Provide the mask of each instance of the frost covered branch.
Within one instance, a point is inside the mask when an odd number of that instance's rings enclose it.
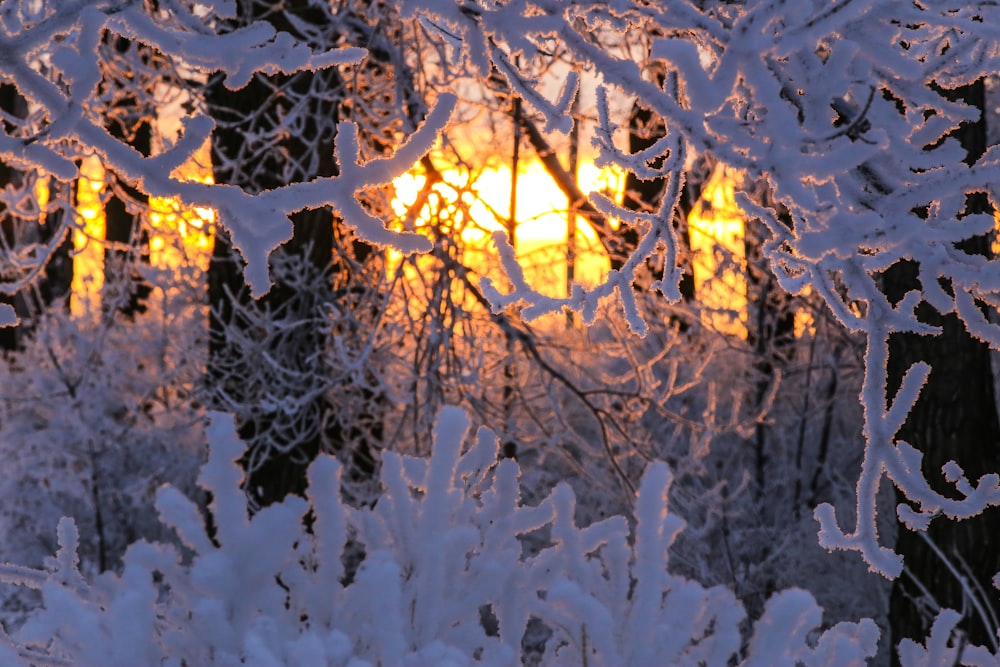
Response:
[[[530,76],[515,77],[514,54],[533,57],[553,35],[570,60],[601,75],[605,91],[637,100],[662,118],[667,132],[657,155],[628,156],[616,148],[608,120],[599,136],[600,160],[645,175],[652,157],[666,158],[671,189],[655,219],[645,218],[592,197],[593,205],[645,234],[640,245],[620,270],[610,272],[601,285],[557,300],[540,294],[523,281],[512,252],[499,237],[497,247],[512,287],[506,295],[489,282],[483,288],[497,309],[520,302],[527,317],[569,308],[592,314],[597,300],[613,296],[621,302],[633,331],[646,331],[633,299],[634,269],[658,248],[665,248],[668,273],[656,286],[669,297],[678,299],[677,242],[671,222],[685,154],[707,154],[763,183],[791,223],[780,221],[775,210],[741,199],[746,209],[770,228],[764,250],[781,285],[794,294],[808,288],[820,294],[844,326],[867,336],[866,456],[858,487],[857,527],[845,535],[828,507],[819,508],[824,544],[861,551],[870,566],[892,577],[899,573],[899,558],[877,542],[875,496],[883,474],[920,508],[915,513],[901,509],[901,518],[914,527],[925,526],[933,515],[967,518],[1000,501],[996,475],[986,475],[975,486],[951,466],[946,473],[961,499],[951,499],[931,490],[920,471],[917,455],[895,436],[917,396],[926,368],[917,367],[890,408],[884,367],[888,335],[893,332],[933,335],[939,330],[918,320],[914,310],[923,302],[943,314],[956,313],[972,335],[997,347],[1000,329],[982,313],[1000,304],[994,260],[962,249],[969,240],[992,232],[993,215],[965,211],[970,197],[989,197],[993,202],[1000,172],[995,149],[967,164],[965,150],[950,133],[979,116],[981,110],[942,94],[993,72],[999,53],[983,27],[1000,17],[994,2],[976,2],[956,10],[936,5],[887,6],[873,0],[832,4],[816,0],[775,7],[767,3],[727,3],[707,12],[679,2],[668,6],[580,4],[569,7],[551,0],[462,11],[427,3],[407,3],[408,10],[451,27],[464,56],[484,68],[491,60],[510,82],[531,87]],[[638,63],[607,48],[637,29],[655,36],[651,60],[669,74],[659,81],[650,80]],[[881,287],[882,273],[897,263],[912,260],[919,264],[918,284],[908,297],[892,304]],[[533,105],[550,127],[561,127],[558,105]],[[507,55],[497,63],[496,49],[479,46],[496,43]],[[536,86],[525,99],[537,99],[542,93]]]
[[[306,183],[289,183],[278,189],[252,194],[226,184],[213,185],[180,180],[171,175],[175,168],[191,158],[212,132],[212,121],[203,116],[184,117],[182,137],[162,153],[146,157],[105,128],[103,92],[108,76],[100,43],[109,36],[137,41],[155,53],[164,66],[159,84],[183,87],[182,78],[224,72],[227,86],[242,87],[254,73],[285,73],[357,63],[366,51],[352,47],[316,52],[262,21],[230,32],[217,32],[213,15],[199,16],[176,7],[152,13],[142,3],[109,1],[60,3],[57,10],[44,3],[26,3],[5,13],[8,33],[0,37],[0,53],[7,54],[0,78],[16,87],[31,108],[30,122],[16,123],[0,136],[0,158],[22,167],[42,169],[64,183],[78,178],[77,160],[94,153],[125,182],[150,196],[177,198],[186,205],[214,208],[247,262],[246,278],[256,296],[268,291],[267,259],[271,250],[292,236],[289,215],[303,209],[332,205],[363,238],[378,245],[391,245],[407,252],[429,249],[424,238],[403,232],[393,232],[356,202],[356,191],[385,184],[406,171],[429,150],[449,118],[454,100],[443,93],[421,128],[393,156],[375,160],[361,160],[353,123],[340,123],[336,150],[342,174]],[[131,92],[139,99],[149,99],[156,91],[135,87]],[[3,307],[4,322],[12,319],[8,308]]]

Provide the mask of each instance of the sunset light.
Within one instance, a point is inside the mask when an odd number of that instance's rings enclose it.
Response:
[[[210,258],[213,244],[212,227],[215,221],[215,213],[211,208],[197,207],[184,207],[176,199],[151,197],[149,201],[149,221],[153,231],[150,240],[150,262],[157,266],[177,267],[187,259],[206,271]],[[213,184],[210,143],[206,141],[192,159],[180,166],[172,175],[178,179]],[[182,240],[180,244],[173,241],[178,238]]]
[[[102,242],[105,236],[105,217],[102,196],[105,186],[105,170],[96,156],[90,156],[83,160],[80,167],[80,178],[76,188],[76,209],[79,216],[81,226],[75,229],[73,234],[74,256],[74,265],[71,298],[71,309],[74,315],[81,316],[92,311],[92,307],[99,302],[99,295],[104,283],[104,249]]]
[[[745,338],[747,312],[746,252],[744,242],[744,216],[735,201],[734,187],[737,181],[735,173],[722,165],[714,170],[688,219],[691,249],[694,257],[693,266],[695,291],[703,307],[703,322],[719,331]]]
[[[0,0],[0,458],[0,667],[312,665],[753,666],[1000,667],[1000,399],[1000,134],[998,2],[555,0],[341,0]]]
[[[76,188],[76,208],[80,222],[73,235],[74,261],[71,308],[74,315],[81,316],[94,311],[93,306],[98,303],[104,282],[104,266],[106,222],[104,210],[107,174],[98,157],[92,155],[81,162],[80,179]],[[152,230],[149,239],[149,259],[153,266],[164,268],[177,268],[188,262],[207,271],[212,249],[212,228],[216,215],[211,209],[199,207],[184,207],[175,199],[150,197],[148,203],[148,222]],[[213,182],[210,161],[210,144],[206,142],[193,158],[174,171],[174,177],[206,183]]]
[[[472,266],[486,273],[497,270],[490,238],[492,232],[505,229],[510,212],[511,173],[507,165],[482,169],[470,183],[467,173],[454,169],[443,172],[444,181],[433,188],[434,199],[425,203],[416,216],[418,227],[431,221],[459,231],[465,254]],[[519,169],[515,251],[525,266],[527,279],[540,292],[553,296],[566,296],[567,199],[546,171],[541,162],[534,161]],[[596,235],[588,224],[583,220],[577,222],[575,280],[584,285],[592,285],[600,281],[609,269],[609,261]],[[409,215],[427,179],[422,174],[408,173],[394,180],[395,197],[392,202],[394,212],[402,219]],[[600,191],[615,196],[621,191],[621,178],[612,171],[599,169],[590,162],[580,167],[579,182],[583,192]]]
[[[431,190],[419,212],[413,210],[427,177],[415,170],[393,180],[392,209],[401,221],[413,216],[418,229],[432,223],[449,233],[456,231],[462,242],[465,261],[484,275],[500,276],[490,235],[507,227],[512,174],[506,165],[482,169],[470,182],[468,172],[452,169],[443,172],[443,181]],[[688,219],[695,287],[705,309],[704,322],[723,333],[746,337],[746,283],[743,215],[734,200],[735,175],[724,168],[716,168]],[[516,239],[516,252],[532,285],[543,294],[559,297],[567,295],[567,199],[539,161],[531,161],[519,170]],[[103,208],[106,174],[99,160],[92,156],[82,162],[77,190],[77,208],[82,224],[74,233],[73,313],[80,315],[97,299],[103,284],[105,218]],[[206,208],[185,208],[174,199],[150,197],[148,220],[152,233],[149,239],[150,263],[155,266],[175,268],[188,261],[206,270],[211,254],[214,211]],[[609,269],[608,257],[588,222],[578,218],[576,226],[574,281],[588,287],[601,281]],[[623,189],[622,175],[587,162],[580,165],[579,181],[582,192],[599,191],[616,198]],[[211,183],[210,146],[206,143],[195,157],[175,172],[176,177]],[[390,268],[399,259],[390,252]]]

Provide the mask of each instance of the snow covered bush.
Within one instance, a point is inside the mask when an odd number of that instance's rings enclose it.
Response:
[[[901,640],[898,650],[902,667],[954,667],[958,665],[969,667],[992,667],[1000,662],[1000,655],[996,655],[983,647],[968,644],[963,636],[955,631],[962,614],[952,610],[944,610],[938,614],[932,625],[930,634],[923,647],[910,639]]]
[[[156,489],[167,481],[191,493],[206,448],[194,395],[204,354],[198,330],[191,325],[202,311],[187,301],[191,294],[172,282],[168,288],[152,290],[145,313],[126,323],[110,311],[93,321],[56,309],[40,318],[21,350],[0,357],[0,450],[5,472],[0,484],[0,559],[38,567],[57,547],[50,526],[66,515],[73,518],[82,534],[79,545],[80,569],[89,575],[117,567],[128,545],[140,538],[165,540],[171,535],[156,519],[153,505]],[[5,619],[15,619],[31,605],[16,591],[0,586],[0,608]]]
[[[669,572],[668,549],[685,524],[666,507],[671,474],[665,463],[650,464],[636,500],[636,525],[619,516],[583,527],[574,524],[574,494],[563,484],[535,507],[520,504],[517,462],[497,459],[498,439],[486,429],[467,439],[468,419],[460,409],[444,408],[436,423],[434,452],[429,459],[386,454],[381,476],[384,491],[372,507],[353,509],[340,501],[340,463],[325,456],[311,464],[308,498],[290,497],[248,517],[237,459],[244,453],[230,417],[213,412],[207,431],[212,450],[199,481],[211,495],[212,533],[196,504],[169,485],[156,494],[161,520],[177,532],[185,548],[141,541],[130,546],[121,573],[85,576],[79,571],[77,526],[69,518],[59,523],[59,552],[40,569],[0,565],[1,580],[41,590],[44,603],[12,638],[4,636],[0,655],[9,666],[72,664],[78,667],[122,667],[138,665],[386,666],[519,665],[528,621],[536,618],[551,631],[541,659],[544,665],[747,665],[860,665],[874,653],[878,634],[873,622],[843,623],[821,632],[821,611],[807,592],[795,589],[774,594],[750,634],[744,633],[745,613],[731,592],[721,587],[709,588]],[[530,556],[522,545],[526,534],[541,530],[548,535],[543,546]],[[345,547],[354,540],[364,549],[361,563],[345,560]]]

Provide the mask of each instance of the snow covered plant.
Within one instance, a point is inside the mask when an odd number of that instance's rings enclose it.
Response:
[[[92,322],[55,309],[37,321],[22,350],[0,357],[0,455],[5,465],[0,487],[0,559],[38,567],[57,547],[51,529],[62,515],[73,516],[83,535],[79,551],[81,571],[91,573],[116,568],[127,546],[138,538],[165,539],[171,534],[156,519],[153,506],[155,491],[165,480],[192,492],[205,447],[200,421],[202,411],[191,399],[203,357],[194,325],[198,311],[180,306],[189,294],[167,295],[169,291],[181,292],[175,280],[172,288],[151,291],[146,313],[126,326],[110,313]],[[25,591],[0,586],[0,619],[13,620],[25,609]]]
[[[10,295],[30,287],[80,220],[69,197],[83,157],[97,154],[118,180],[143,193],[212,208],[244,261],[243,276],[255,298],[271,288],[270,253],[310,222],[300,212],[326,209],[362,242],[410,253],[431,250],[430,238],[377,216],[364,198],[424,158],[450,124],[466,76],[525,104],[520,118],[528,136],[570,132],[578,109],[595,109],[597,162],[665,185],[661,196],[637,213],[602,195],[571,195],[610,252],[621,249],[622,230],[635,237],[620,265],[592,288],[574,285],[565,299],[546,296],[530,285],[514,249],[500,231],[493,237],[507,280],[479,283],[499,318],[512,305],[529,318],[570,308],[593,322],[604,299],[616,299],[633,331],[648,332],[634,291],[651,257],[664,265],[663,279],[645,282],[671,299],[679,299],[684,243],[674,223],[691,161],[705,155],[746,175],[766,196],[737,195],[745,212],[765,226],[761,252],[785,292],[819,294],[844,327],[865,336],[864,454],[853,517],[822,504],[816,511],[824,547],[858,552],[871,568],[893,579],[919,561],[878,531],[877,495],[884,477],[898,492],[902,537],[974,518],[1000,503],[1000,462],[982,457],[1000,438],[985,343],[1000,349],[1000,326],[986,315],[1000,304],[1000,275],[988,249],[1000,179],[1000,151],[974,135],[986,103],[975,92],[1000,66],[995,30],[1000,8],[993,0],[952,3],[867,0],[522,0],[516,1],[398,0],[391,18],[354,31],[341,2],[244,0],[6,0],[0,4],[0,81],[24,99],[1,113],[0,159],[17,169],[50,175],[54,229],[10,251],[0,242],[0,292]],[[161,493],[161,510],[196,555],[188,566],[168,549],[135,545],[122,572],[87,587],[73,572],[73,529],[65,525],[62,563],[43,586],[44,574],[23,572],[21,579],[44,587],[48,605],[31,626],[45,638],[64,626],[51,650],[106,665],[113,651],[194,651],[188,665],[328,649],[310,639],[338,629],[346,640],[331,647],[386,664],[450,650],[464,660],[513,661],[526,618],[536,617],[553,631],[547,657],[626,663],[647,646],[677,638],[689,653],[727,657],[739,649],[736,605],[722,593],[666,577],[661,567],[672,530],[655,532],[656,545],[642,536],[661,524],[663,469],[654,465],[645,478],[634,544],[621,518],[576,530],[570,495],[559,488],[537,508],[518,507],[512,463],[501,463],[481,477],[459,463],[455,416],[441,421],[440,451],[430,463],[387,455],[382,476],[387,492],[372,510],[348,510],[321,489],[336,473],[326,458],[314,466],[312,533],[298,529],[307,502],[292,498],[247,519],[230,460],[240,452],[222,435],[204,481],[216,494],[217,544],[175,494]],[[193,101],[179,138],[150,156],[115,134],[115,108],[156,109],[157,91],[210,80],[231,91],[312,71],[301,106],[276,93],[274,136],[310,140],[308,109],[365,107],[365,95],[339,101],[324,85],[379,52],[386,64],[372,79],[390,79],[406,109],[374,136],[356,121],[339,123],[322,151],[330,169],[252,189],[230,179],[213,184],[184,181],[171,175],[208,139],[239,125]],[[789,593],[773,599],[748,642],[748,662],[768,647],[785,655],[796,650],[772,629],[804,614],[804,595]],[[957,367],[961,390],[975,370],[990,381],[980,397],[993,428],[966,434],[944,420],[966,421],[972,399],[938,387],[949,367]],[[635,153],[623,150],[616,103],[626,100],[654,116],[663,131],[650,147]],[[323,532],[338,517],[352,526],[367,555],[355,578],[340,582],[341,539]],[[831,629],[816,650],[868,650],[869,625]],[[368,38],[395,22],[414,27],[420,59]],[[3,198],[23,222],[38,215],[26,178],[13,176]],[[555,542],[532,558],[521,557],[517,535],[547,525]],[[946,652],[946,614],[927,647],[929,663]],[[897,343],[956,340],[963,354],[948,354]],[[645,633],[640,642],[623,639],[630,631],[687,623],[691,632]],[[418,60],[460,77],[403,74]],[[302,11],[322,6],[325,32],[316,33]],[[487,634],[473,604],[497,620],[498,636]],[[533,74],[541,61],[558,73],[558,86]],[[589,101],[580,84],[583,72],[600,83]],[[102,644],[102,624],[131,638]],[[0,327],[15,322],[16,310],[0,303]],[[992,580],[998,567],[986,562],[979,584]],[[296,31],[329,36],[316,43],[293,36]],[[995,622],[977,634],[996,641]],[[325,213],[311,224],[329,228]]]
[[[161,488],[156,501],[162,521],[176,531],[187,550],[140,541],[128,548],[122,573],[86,578],[77,567],[78,532],[73,521],[65,518],[58,526],[59,551],[42,570],[2,564],[0,580],[41,590],[44,603],[13,636],[0,637],[0,664],[11,667],[70,664],[79,667],[254,665],[263,667],[520,665],[524,632],[533,618],[551,630],[540,661],[546,665],[792,665],[861,665],[874,654],[878,632],[873,622],[841,623],[820,633],[821,611],[807,591],[791,590],[773,595],[749,636],[744,635],[745,612],[728,589],[706,587],[668,572],[668,549],[685,522],[667,511],[671,471],[662,462],[649,465],[637,497],[635,529],[620,515],[583,527],[575,526],[575,497],[567,485],[559,485],[537,507],[520,504],[517,462],[498,458],[498,440],[486,429],[467,439],[469,421],[462,410],[448,406],[438,415],[433,453],[428,460],[386,453],[381,476],[384,492],[372,506],[356,509],[340,502],[340,463],[325,456],[311,464],[308,498],[289,497],[248,517],[236,460],[244,451],[230,417],[213,412],[207,431],[212,450],[199,481],[211,495],[212,533],[196,505],[171,486]],[[359,564],[347,556],[349,543],[364,550]],[[528,550],[523,540],[531,532],[539,546]]]

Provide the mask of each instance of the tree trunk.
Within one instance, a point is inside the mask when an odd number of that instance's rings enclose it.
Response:
[[[247,490],[251,501],[262,506],[279,500],[289,493],[301,494],[306,487],[305,468],[321,449],[321,426],[330,407],[322,390],[324,336],[324,305],[332,289],[329,276],[333,244],[333,219],[328,210],[306,211],[293,216],[294,236],[273,253],[271,262],[273,286],[268,294],[253,302],[243,279],[242,262],[224,230],[218,230],[209,271],[210,333],[209,379],[235,403],[241,435],[249,446]],[[216,182],[234,183],[252,192],[279,186],[283,165],[271,164],[254,173],[233,174],[229,165],[240,158],[246,142],[243,125],[220,125],[212,139]],[[218,81],[209,90],[209,100],[214,108],[246,112],[247,125],[262,118],[278,124],[276,107],[268,101],[273,86],[285,86],[291,82],[255,79],[241,91],[227,91]],[[283,143],[291,160],[308,150],[331,155],[316,173],[300,177],[332,175],[332,136],[328,134],[309,146],[301,137],[290,137]],[[242,335],[255,340],[257,347],[232,344]],[[314,73],[297,74],[301,86],[308,87]]]
[[[145,302],[151,292],[151,287],[141,275],[140,265],[149,263],[149,233],[145,220],[149,199],[147,195],[118,177],[113,171],[108,171],[107,183],[110,191],[104,207],[105,220],[104,287],[102,294],[102,309],[106,314],[121,313],[130,319],[146,310]],[[105,56],[123,64],[123,71],[118,78],[108,82],[104,94],[111,99],[105,127],[111,135],[148,158],[152,152],[153,119],[156,114],[151,103],[130,87],[132,83],[143,78],[143,69],[155,67],[152,55],[146,45],[106,32],[103,44]]]
[[[69,296],[71,292],[73,279],[73,236],[71,230],[63,228],[63,219],[66,214],[64,210],[51,207],[45,215],[45,221],[42,236],[44,242],[50,242],[56,234],[63,233],[64,237],[47,263],[44,277],[38,287],[38,292],[41,303],[36,304],[37,310],[60,302],[65,312],[69,311]],[[75,191],[75,182],[64,183],[50,177],[48,181],[49,201],[75,201],[69,191]]]
[[[0,294],[0,302],[12,305],[22,321],[19,326],[0,328],[0,350],[12,351],[20,348],[31,331],[33,319],[48,306],[69,293],[72,280],[72,239],[62,224],[62,209],[46,215],[41,210],[36,217],[24,217],[0,204],[0,234],[3,252],[10,251],[15,252],[27,245],[36,244],[40,246],[53,244],[56,234],[64,235],[54,251],[48,254],[43,274],[30,285],[13,295]],[[24,119],[28,111],[27,102],[12,84],[1,84],[0,89],[0,110],[12,118]],[[0,162],[0,189],[9,187],[13,193],[34,187],[34,183],[26,174],[6,163]],[[16,137],[17,129],[10,123],[6,123],[5,132]],[[13,273],[0,276],[3,281],[15,281],[20,277]],[[59,187],[54,179],[49,179],[50,188]],[[54,199],[55,192],[50,192],[50,199]],[[0,266],[0,275],[6,271]],[[13,266],[5,269],[15,271]]]
[[[0,232],[3,244],[0,248],[12,251],[26,241],[26,221],[17,216],[4,205],[0,203]],[[27,103],[12,84],[1,84],[0,89],[0,110],[17,118],[23,118],[27,112]],[[0,188],[12,186],[14,190],[21,189],[24,176],[9,164],[0,161]],[[0,328],[0,348],[7,350],[14,350],[18,348],[24,332],[22,326]],[[14,307],[22,323],[29,315],[23,292],[14,295],[0,294],[0,302]],[[18,275],[0,275],[4,282],[17,280]],[[13,268],[3,267],[4,272]],[[7,126],[6,130],[10,132],[13,128]]]
[[[130,318],[147,310],[144,304],[152,289],[140,274],[138,263],[149,263],[149,234],[144,225],[141,210],[148,209],[148,196],[119,179],[114,173],[109,173],[109,181],[112,191],[104,206],[106,247],[104,259],[105,287],[101,306],[108,311],[115,310]],[[121,122],[114,122],[108,128],[110,133],[117,138],[127,141],[129,145],[147,157],[151,154],[152,130],[149,122],[132,114],[126,114]]]
[[[780,288],[763,254],[763,246],[766,236],[765,226],[758,220],[744,220],[744,247],[746,266],[745,277],[747,289],[746,307],[747,313],[746,331],[748,347],[752,354],[753,410],[763,410],[767,400],[782,376],[795,351],[795,311],[792,297]],[[771,467],[771,426],[763,420],[758,420],[754,428],[753,440],[755,467],[756,496],[759,501],[765,500],[765,492],[769,482],[767,475]],[[801,469],[796,471],[799,476],[798,481],[807,473]],[[797,506],[790,509],[797,515],[803,509]],[[791,226],[791,219],[786,219],[785,223]]]
[[[306,490],[306,466],[321,451],[339,451],[350,440],[355,472],[374,469],[368,441],[380,437],[377,426],[360,433],[357,428],[344,429],[343,423],[359,424],[366,417],[360,414],[338,415],[351,406],[331,405],[329,388],[334,374],[324,350],[331,332],[331,304],[334,300],[334,275],[349,273],[365,262],[371,250],[342,233],[329,208],[293,214],[293,237],[271,254],[271,291],[253,301],[243,280],[242,261],[224,230],[218,230],[209,271],[210,351],[207,379],[215,407],[233,412],[248,450],[243,462],[247,471],[246,488],[251,507],[263,506]],[[336,174],[333,150],[341,82],[335,69],[291,75],[255,76],[248,85],[237,91],[228,90],[216,75],[206,89],[206,100],[218,125],[211,141],[215,180],[255,192]],[[321,34],[331,20],[324,9],[303,0],[276,5],[248,0],[239,3],[238,25],[266,19],[278,29],[296,34],[295,25],[308,25]],[[336,298],[341,306],[353,298],[346,293]]]
[[[1000,430],[995,401],[989,346],[971,337],[954,312],[943,316],[925,303],[917,309],[919,320],[943,328],[939,336],[892,334],[889,343],[889,393],[894,395],[908,366],[920,360],[929,363],[933,370],[898,437],[923,452],[923,473],[933,489],[943,494],[954,495],[954,486],[945,481],[940,467],[949,460],[955,460],[973,482],[982,475],[1000,470]],[[993,508],[972,519],[958,522],[942,517],[933,521],[925,537],[901,526],[896,547],[905,560],[904,574],[894,583],[890,603],[890,622],[893,646],[906,636],[922,642],[938,608],[949,608],[966,612],[960,627],[971,643],[989,646],[997,631],[972,608],[961,584],[925,539],[926,536],[979,592],[980,602],[995,613],[1000,611],[991,579],[1000,569],[1000,549],[995,542],[1000,510]],[[919,288],[917,265],[912,261],[901,261],[889,269],[884,276],[884,291],[893,303],[897,301],[909,290]],[[955,132],[967,152],[967,163],[973,164],[986,149],[985,120],[981,120],[964,124]],[[943,94],[983,109],[983,81]],[[967,202],[966,213],[991,212],[988,200],[982,195],[971,195]],[[989,240],[980,236],[963,245],[964,252],[987,255],[990,251]],[[932,603],[921,593],[921,586],[934,598]]]

